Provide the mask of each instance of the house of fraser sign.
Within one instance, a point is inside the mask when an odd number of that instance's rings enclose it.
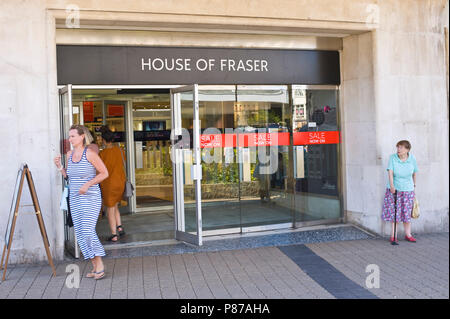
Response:
[[[153,47],[131,46],[95,46],[57,45],[57,62],[58,84],[110,85],[115,84],[133,85],[146,84],[169,85],[206,84],[324,84],[339,85],[340,81],[339,64],[339,51],[295,50],[256,49],[205,48],[195,47]]]
[[[189,58],[185,59],[181,58],[161,58],[158,57],[154,58],[141,58],[141,70],[156,71],[191,71],[194,67],[197,71],[204,72],[218,71],[223,72],[237,72],[241,71],[246,72],[268,72],[268,61],[263,59],[247,59],[243,60],[241,59],[237,60],[233,59],[223,59],[218,60],[214,59],[199,58],[194,61]]]

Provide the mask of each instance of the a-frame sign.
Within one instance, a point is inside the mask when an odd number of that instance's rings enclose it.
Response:
[[[28,164],[22,164],[17,176],[13,199],[5,235],[5,244],[2,256],[0,267],[3,268],[3,263],[5,255],[5,252],[7,252],[3,274],[2,281],[6,280],[5,279],[9,256],[11,251],[12,241],[20,206],[20,201],[25,178],[26,177],[29,189],[31,195],[36,216],[39,228],[42,236],[48,259],[53,271],[53,275],[56,276],[56,273],[49,247],[50,247],[38,199],[31,173],[27,165]]]

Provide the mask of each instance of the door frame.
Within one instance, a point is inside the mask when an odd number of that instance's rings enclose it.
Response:
[[[203,241],[202,230],[202,216],[201,193],[201,171],[200,134],[201,127],[199,117],[198,84],[175,88],[170,90],[171,103],[172,129],[171,139],[172,141],[172,154],[174,201],[175,225],[175,239],[196,245],[201,246]],[[183,162],[184,148],[179,149],[174,147],[178,136],[182,135],[182,129],[181,118],[182,120],[180,93],[192,92],[193,122],[193,148],[192,146],[194,164],[191,167],[191,173],[195,188],[196,226],[196,234],[186,231],[185,226],[184,184],[183,175]]]
[[[66,160],[64,152],[64,142],[67,132],[65,131],[73,125],[73,107],[72,92],[73,86],[70,84],[62,86],[58,86],[58,99],[60,123],[60,140],[61,144],[60,146],[61,158],[64,164]],[[80,258],[80,250],[77,241],[75,232],[73,227],[69,227],[66,222],[68,213],[66,212],[64,215],[64,246],[66,251],[67,251],[76,258]],[[68,112],[69,114],[68,119],[67,128],[64,126],[65,122],[64,116],[65,118],[64,108],[65,108],[63,99],[65,94],[67,94]],[[63,190],[64,184],[64,179],[61,175],[61,184],[62,186],[61,191]],[[73,148],[69,143],[71,149]],[[80,122],[82,119],[80,116]]]

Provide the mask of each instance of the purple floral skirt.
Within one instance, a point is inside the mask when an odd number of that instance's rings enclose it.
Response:
[[[397,191],[397,214],[396,218],[397,222],[407,223],[411,222],[411,214],[413,207],[415,194],[414,191]],[[390,222],[394,222],[395,215],[394,200],[394,194],[391,193],[389,189],[387,189],[384,197],[384,201],[382,215],[382,220]]]

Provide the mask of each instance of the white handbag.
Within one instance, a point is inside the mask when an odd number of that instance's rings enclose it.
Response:
[[[68,185],[65,185],[64,188],[60,202],[60,209],[63,210],[67,211],[68,209],[68,203],[67,199],[69,195],[69,189]]]

